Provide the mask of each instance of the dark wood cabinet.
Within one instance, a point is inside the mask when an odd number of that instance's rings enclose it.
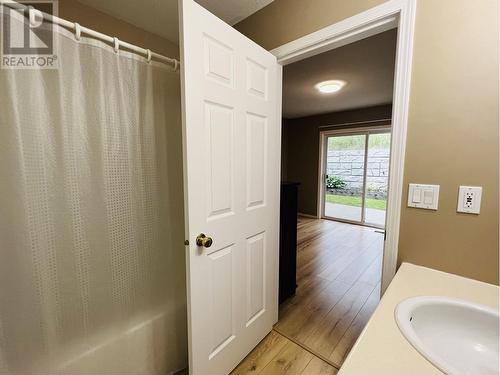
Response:
[[[296,280],[297,239],[297,215],[298,193],[299,183],[287,182],[281,182],[280,216],[279,270],[279,302],[281,303],[290,297],[294,295],[297,287]]]

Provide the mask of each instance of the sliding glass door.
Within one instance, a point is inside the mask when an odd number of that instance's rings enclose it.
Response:
[[[387,197],[388,177],[390,150],[390,134],[389,129],[353,132],[347,133],[327,133],[324,138],[323,167],[324,165],[323,197],[323,217],[325,218],[362,224],[383,228],[385,224],[385,216]]]

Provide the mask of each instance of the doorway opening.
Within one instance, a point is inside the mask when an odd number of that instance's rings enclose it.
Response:
[[[282,224],[280,230],[280,292],[296,291],[287,295],[281,295],[278,320],[273,331],[292,342],[335,369],[339,369],[379,302],[381,291],[382,270],[391,149],[392,105],[397,43],[397,27],[392,27],[369,36],[284,66],[283,71],[282,171]],[[320,91],[317,87],[329,82],[342,82],[339,89],[332,87],[333,93]],[[296,204],[296,226],[289,225],[292,221],[287,215]],[[288,266],[296,264],[295,279],[290,279]],[[296,203],[289,197],[298,191]],[[297,241],[291,241],[293,230]],[[290,256],[296,256],[295,262],[290,261]]]
[[[390,145],[391,137],[390,128],[364,128],[347,131],[343,130],[337,131],[333,130],[321,133],[321,171],[319,185],[321,194],[319,198],[321,214],[322,218],[385,229],[389,175]]]
[[[280,292],[284,293],[292,289],[292,293],[281,295],[279,318],[274,330],[335,368],[339,368],[377,305],[380,297],[390,158],[393,90],[397,37],[397,29],[393,28],[329,51],[286,65],[283,70],[282,179],[282,218],[280,252]],[[316,88],[322,82],[343,82],[343,86],[334,93],[324,93]],[[296,255],[295,279],[289,280],[290,257]],[[295,222],[292,228],[289,207],[297,205]],[[296,231],[297,242],[292,244],[290,233]],[[297,191],[296,203],[290,197],[290,191]]]

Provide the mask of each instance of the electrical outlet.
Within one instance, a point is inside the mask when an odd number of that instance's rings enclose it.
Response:
[[[469,213],[474,214],[479,214],[480,210],[482,191],[482,187],[460,186],[459,191],[459,196],[458,203],[457,212]]]
[[[472,191],[467,191],[465,194],[465,199],[464,204],[466,208],[473,208],[474,198],[474,192]]]

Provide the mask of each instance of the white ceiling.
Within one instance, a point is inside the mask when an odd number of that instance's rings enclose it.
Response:
[[[297,62],[284,67],[283,80],[283,118],[293,118],[385,104],[392,103],[397,31],[393,29],[336,49]],[[343,89],[333,94],[320,94],[313,85],[326,80],[342,80],[347,82]]]
[[[141,1],[133,0],[77,0],[82,3],[97,9],[112,16],[125,21],[145,30],[163,37],[177,44],[179,39],[178,28],[178,11],[177,0],[145,0]],[[232,25],[247,17],[272,2],[274,0],[195,0],[217,16]]]

